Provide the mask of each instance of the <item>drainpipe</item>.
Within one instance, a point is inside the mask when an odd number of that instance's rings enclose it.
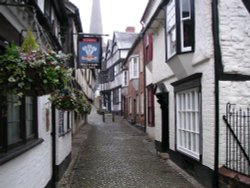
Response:
[[[51,134],[52,138],[52,188],[56,188],[56,172],[57,174],[56,169],[56,120],[55,116],[56,118],[55,108],[53,104],[52,106],[52,130]]]
[[[146,91],[146,71],[145,58],[146,60],[145,55],[144,37],[145,33],[142,32],[140,35],[141,41],[142,39],[143,53],[143,66],[144,78],[143,83],[144,81],[144,90],[143,88],[144,92],[143,90],[144,94],[144,102],[143,100],[144,104],[144,131],[146,134],[147,128],[147,115],[148,115],[146,107],[146,102],[147,100],[146,95],[147,97],[146,93],[147,89]],[[143,26],[143,22],[141,22],[142,28]]]
[[[223,71],[222,66],[221,50],[220,46],[219,29],[219,15],[218,4],[218,0],[213,0],[212,3],[212,30],[213,34],[214,50],[214,61],[215,81],[215,139],[214,158],[214,178],[213,185],[215,188],[219,187],[219,137],[219,83],[220,73]]]

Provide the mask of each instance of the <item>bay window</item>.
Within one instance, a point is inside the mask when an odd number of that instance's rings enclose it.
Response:
[[[166,7],[166,33],[167,59],[169,59],[176,54],[178,54],[186,52],[190,52],[194,50],[194,1],[192,0],[170,0]]]

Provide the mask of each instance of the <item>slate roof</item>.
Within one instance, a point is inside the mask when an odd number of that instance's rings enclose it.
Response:
[[[131,48],[134,42],[138,36],[139,35],[138,33],[126,32],[114,32],[114,40],[117,44],[118,49],[127,49]]]

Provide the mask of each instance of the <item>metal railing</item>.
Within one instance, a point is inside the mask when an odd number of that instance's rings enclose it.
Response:
[[[243,110],[240,108],[236,108],[236,106],[237,105],[228,103],[226,109],[226,115],[222,116],[226,124],[226,164],[225,166],[230,169],[246,175],[250,175],[250,157],[249,159],[250,153],[250,109],[249,107]]]

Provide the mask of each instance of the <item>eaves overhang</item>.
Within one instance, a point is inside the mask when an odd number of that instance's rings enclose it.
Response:
[[[63,0],[55,0],[51,1],[53,2],[55,9],[56,15],[57,13],[58,19],[59,19],[61,24],[66,26],[68,23],[68,17],[67,17],[65,5]]]
[[[165,19],[165,9],[164,11],[165,5],[170,1],[168,0],[163,0],[159,5],[151,18],[147,25],[145,25],[141,32],[143,36],[146,32],[153,32],[151,33],[157,32],[160,27],[164,25]]]

